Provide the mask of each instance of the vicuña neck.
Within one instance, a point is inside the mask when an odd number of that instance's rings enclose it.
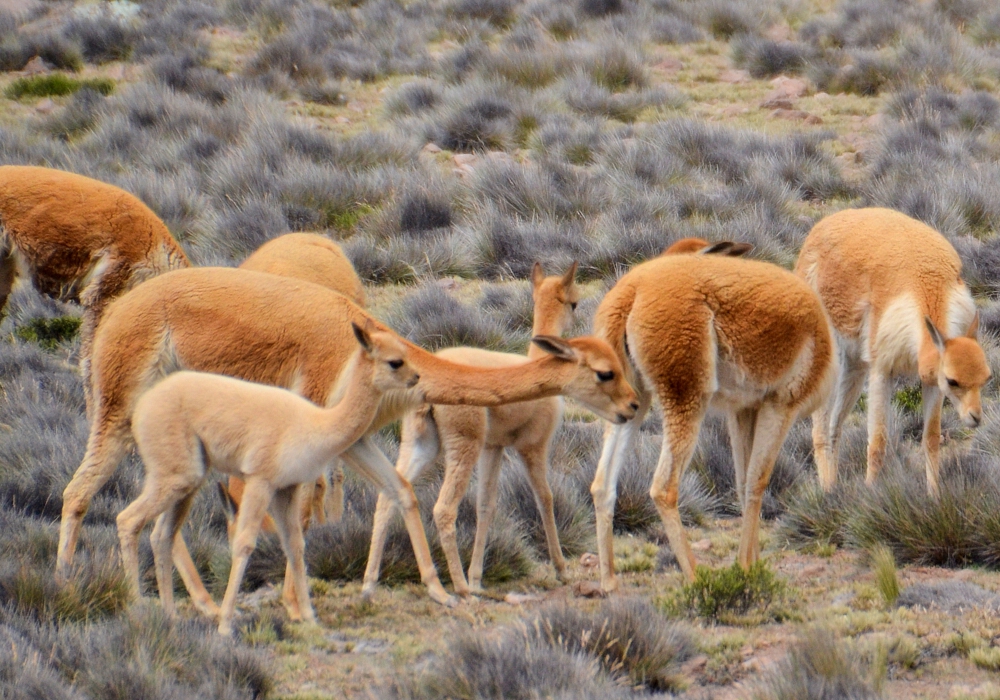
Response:
[[[450,405],[471,405],[488,407],[558,395],[570,381],[576,369],[575,363],[548,356],[511,367],[493,368],[473,367],[447,361],[411,345],[407,355],[408,360],[419,373],[421,378],[419,383],[428,403]]]
[[[375,416],[382,394],[373,384],[374,361],[360,350],[357,350],[341,373],[340,378],[330,400],[336,403],[330,407],[322,410],[319,428],[322,432],[332,453],[339,454],[352,445],[367,432]]]
[[[532,336],[544,335],[561,336],[565,331],[567,315],[562,304],[551,301],[547,304],[535,304],[532,331]],[[529,341],[527,352],[527,357],[534,360],[545,357],[547,353],[533,343]]]

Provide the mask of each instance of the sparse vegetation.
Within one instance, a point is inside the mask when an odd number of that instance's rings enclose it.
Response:
[[[745,570],[737,564],[719,569],[712,569],[702,566],[697,568],[694,581],[686,585],[672,598],[665,599],[664,604],[669,611],[693,614],[710,621],[733,623],[749,615],[764,616],[776,613],[787,594],[787,584],[776,575],[764,560],[760,560]]]
[[[96,92],[102,95],[110,95],[116,87],[113,80],[102,78],[80,80],[61,74],[56,73],[50,75],[20,78],[11,83],[5,90],[5,95],[12,99],[20,99],[28,97],[66,96],[85,88]]]

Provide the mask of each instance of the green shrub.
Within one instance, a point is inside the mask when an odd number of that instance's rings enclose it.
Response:
[[[53,74],[19,78],[9,85],[5,91],[6,97],[17,100],[26,97],[66,96],[74,93],[83,88],[89,88],[103,95],[109,95],[115,91],[115,82],[107,78],[99,78],[80,80],[58,73]]]
[[[708,620],[720,622],[739,622],[740,618],[752,614],[763,616],[777,611],[771,607],[786,598],[787,586],[762,559],[745,571],[737,562],[728,568],[712,569],[703,566],[696,569],[695,580],[683,587],[676,598],[665,603],[667,608],[680,612],[691,613]]]
[[[36,318],[17,328],[14,334],[19,338],[26,341],[35,343],[48,350],[54,350],[62,343],[72,341],[78,334],[82,322],[79,317],[66,316],[54,318]]]

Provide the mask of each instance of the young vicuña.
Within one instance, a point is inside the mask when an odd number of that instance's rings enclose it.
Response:
[[[285,586],[294,586],[295,601],[288,611],[293,620],[315,621],[306,581],[303,532],[300,511],[301,484],[311,483],[341,451],[355,443],[368,429],[385,390],[414,388],[420,376],[405,362],[407,347],[394,334],[376,331],[369,321],[364,328],[351,324],[361,347],[343,368],[329,408],[324,409],[284,389],[252,383],[219,375],[194,372],[175,372],[145,393],[137,402],[132,418],[132,433],[146,471],[145,483],[140,496],[117,517],[123,563],[135,596],[140,593],[138,538],[141,529],[154,518],[159,518],[151,538],[158,589],[166,613],[174,615],[172,549],[186,514],[210,467],[245,479],[241,508],[231,537],[232,565],[221,609],[219,633],[231,634],[235,601],[266,510],[271,507],[281,544],[288,560],[290,575]]]
[[[566,564],[560,548],[548,478],[550,444],[562,418],[563,402],[558,396],[488,408],[465,406],[423,405],[404,415],[397,471],[411,482],[444,452],[444,479],[434,511],[434,519],[455,592],[463,596],[480,589],[487,533],[496,511],[500,468],[505,447],[513,447],[523,459],[545,531],[550,558],[560,579],[565,577]],[[560,336],[567,328],[580,298],[575,282],[576,262],[561,276],[546,277],[540,263],[535,263],[531,276],[534,311],[532,335]],[[459,553],[455,526],[459,504],[466,491],[478,460],[478,488],[476,534],[467,583]],[[436,353],[438,357],[465,364],[487,367],[515,366],[544,355],[544,351],[532,342],[526,356],[467,347],[447,348]],[[380,494],[377,505],[363,592],[369,596],[375,592],[392,509],[392,503]]]
[[[82,519],[92,498],[115,470],[129,445],[129,419],[139,396],[166,374],[181,368],[226,375],[287,388],[320,405],[328,405],[337,381],[357,345],[350,323],[362,324],[371,317],[343,295],[313,284],[262,273],[222,268],[200,268],[172,272],[149,281],[119,299],[109,308],[95,338],[93,384],[95,411],[84,459],[64,493],[56,573],[63,577],[71,564]],[[384,394],[367,432],[340,457],[400,503],[422,578],[433,600],[449,605],[453,602],[437,578],[411,486],[372,443],[369,434],[423,402],[490,406],[560,394],[571,396],[607,419],[624,422],[634,415],[635,394],[624,378],[622,368],[613,350],[604,341],[590,337],[568,340],[541,336],[533,341],[548,352],[542,359],[509,368],[487,369],[450,363],[407,342],[407,363],[421,375],[421,391],[391,391]],[[218,611],[201,582],[180,536],[174,550],[175,561],[195,604],[210,615]],[[375,323],[376,330],[389,330]]]
[[[836,483],[841,425],[856,403],[868,377],[868,441],[866,482],[873,483],[882,464],[886,445],[885,417],[894,375],[920,378],[924,419],[923,445],[928,493],[937,496],[942,406],[945,395],[953,402],[966,426],[976,427],[981,419],[980,390],[991,374],[984,352],[977,341],[978,313],[971,295],[961,278],[961,259],[947,240],[931,228],[899,212],[878,208],[839,211],[815,224],[800,252],[795,271],[817,292],[833,326],[841,363],[835,391],[813,417],[814,450],[821,484],[828,491]]]
[[[0,312],[4,306],[17,276],[24,275],[39,292],[62,301],[79,302],[83,307],[80,360],[89,412],[90,408],[89,376],[90,350],[94,332],[107,304],[142,281],[171,270],[188,267],[188,259],[161,220],[138,198],[114,186],[76,174],[44,167],[0,165]]]
[[[681,523],[678,502],[680,479],[695,449],[702,420],[711,407],[727,415],[738,493],[744,516],[738,561],[745,568],[759,557],[758,525],[762,497],[787,430],[800,414],[812,410],[832,378],[832,338],[821,306],[813,291],[793,274],[767,263],[715,255],[664,255],[635,267],[619,280],[598,306],[594,322],[595,333],[608,341],[617,352],[640,396],[640,408],[633,422],[606,427],[604,444],[591,490],[595,504],[602,589],[609,592],[617,588],[612,547],[612,520],[618,478],[643,415],[656,397],[663,411],[663,442],[650,493],[662,518],[671,547],[687,579],[694,577],[695,561]]]

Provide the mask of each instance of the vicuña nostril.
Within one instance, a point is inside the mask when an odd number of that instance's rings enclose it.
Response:
[[[636,402],[632,402],[631,401],[630,406],[634,411],[638,411],[639,407],[640,407],[638,403]]]

